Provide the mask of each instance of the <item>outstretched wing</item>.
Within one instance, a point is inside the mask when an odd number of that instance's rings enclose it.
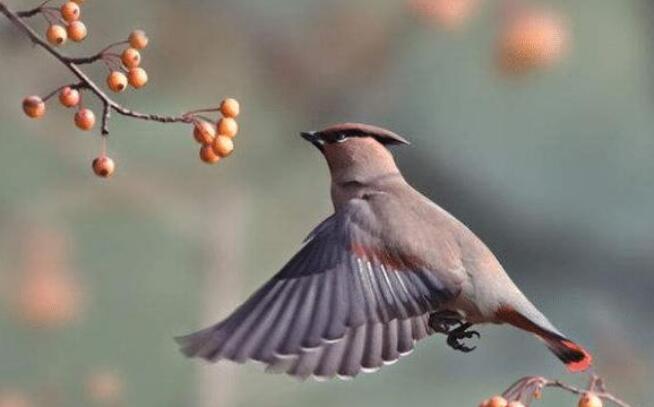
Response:
[[[225,320],[209,328],[178,339],[183,353],[190,357],[200,357],[212,361],[224,359],[240,362],[255,360],[266,364],[273,370],[280,370],[296,376],[355,376],[360,370],[374,369],[393,361],[413,348],[413,343],[430,333],[424,316],[458,293],[458,287],[448,287],[445,278],[439,278],[439,270],[434,270],[400,247],[387,247],[381,235],[383,231],[375,227],[375,214],[365,201],[353,201],[322,223],[310,234],[301,250],[271,279]]]

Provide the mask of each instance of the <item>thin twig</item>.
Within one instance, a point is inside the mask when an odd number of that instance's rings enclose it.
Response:
[[[33,9],[21,12],[16,13],[20,17],[24,17],[26,18],[31,17],[40,13],[51,0],[44,0],[39,6]]]
[[[44,97],[42,99],[44,102],[48,100],[58,93],[63,89],[67,87],[69,87],[72,89],[80,89],[85,87],[85,85],[81,83],[77,83],[73,84],[70,84],[61,86],[55,89],[48,94]]]
[[[11,10],[0,0],[0,13],[4,14],[13,24],[20,28],[33,43],[43,48],[71,71],[80,80],[80,87],[86,88],[99,98],[105,107],[105,111],[103,115],[103,126],[102,131],[104,135],[108,130],[108,123],[111,109],[121,115],[137,119],[165,123],[191,123],[193,120],[192,115],[186,114],[179,116],[167,116],[155,114],[142,113],[123,106],[112,99],[91,79],[80,69],[78,65],[98,61],[104,57],[104,53],[113,47],[126,43],[126,41],[118,42],[110,45],[98,53],[90,57],[82,58],[73,58],[63,55],[44,40],[28,25],[20,17],[28,17],[42,12],[44,7],[47,2],[36,8],[31,10],[20,12],[15,12]]]
[[[208,108],[204,109],[198,109],[187,112],[186,114],[191,115],[198,113],[207,113],[216,112],[220,111],[220,108]]]
[[[103,110],[102,123],[101,134],[106,137],[109,133],[109,122],[111,113],[111,109],[109,104],[105,102],[104,104],[103,102]]]
[[[553,380],[538,376],[528,377],[522,378],[511,385],[502,395],[509,400],[519,400],[524,401],[526,406],[529,406],[536,394],[540,394],[543,389],[547,387],[561,389],[577,395],[581,395],[587,392],[591,392],[598,397],[609,401],[620,407],[630,407],[629,404],[606,391],[602,379],[595,375],[592,375],[589,382],[588,387],[584,389],[567,384],[559,380]]]
[[[78,65],[86,64],[90,64],[102,59],[106,56],[108,51],[113,48],[117,46],[123,45],[129,42],[125,40],[126,41],[121,41],[113,43],[107,46],[97,53],[91,56],[87,57],[76,57],[78,58],[67,57],[66,59],[70,62],[74,63]]]

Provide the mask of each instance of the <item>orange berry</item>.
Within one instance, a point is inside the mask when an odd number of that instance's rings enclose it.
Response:
[[[67,31],[67,35],[72,41],[79,42],[83,41],[87,36],[88,32],[86,27],[84,23],[80,21],[74,21],[68,24]]]
[[[195,140],[199,143],[203,145],[208,145],[212,143],[215,137],[216,132],[214,127],[209,123],[205,121],[199,121],[195,123],[193,133]]]
[[[223,100],[220,106],[220,110],[223,116],[229,118],[234,118],[238,116],[240,112],[240,106],[239,102],[235,99],[231,98],[226,98],[228,99]]]
[[[115,170],[115,164],[113,160],[109,157],[105,155],[101,155],[92,161],[92,167],[93,171],[98,177],[107,178],[113,174]]]
[[[478,7],[479,0],[409,0],[409,6],[414,12],[428,21],[448,30],[453,30],[463,26]]]
[[[128,40],[131,47],[139,50],[147,47],[149,40],[144,31],[140,30],[134,30],[130,35]]]
[[[62,45],[66,42],[67,38],[67,30],[63,26],[56,24],[52,24],[54,25],[50,25],[46,33],[47,40],[53,45],[58,46]]]
[[[507,407],[508,403],[507,400],[500,396],[494,396],[489,400],[488,405],[488,407]]]
[[[499,41],[499,54],[501,67],[507,72],[522,73],[538,68],[550,66],[559,60],[565,51],[568,41],[568,31],[560,17],[548,12],[523,12],[509,20],[504,28]]]
[[[79,129],[87,131],[93,128],[96,120],[95,115],[91,110],[86,108],[82,108],[75,114],[74,119],[76,125]]]
[[[87,391],[89,398],[96,402],[113,405],[120,404],[118,403],[123,396],[123,392],[124,384],[122,379],[116,372],[108,371],[98,371],[89,376],[87,380]]]
[[[141,88],[146,85],[148,81],[148,77],[147,73],[142,67],[136,67],[129,70],[128,75],[129,84],[133,87],[137,89]]]
[[[26,115],[31,118],[39,118],[45,115],[46,107],[44,101],[38,96],[31,96],[24,99],[22,103],[23,110]]]
[[[525,405],[521,402],[516,400],[508,403],[507,407],[525,407]]]
[[[225,117],[220,119],[217,124],[217,133],[232,138],[236,136],[239,128],[238,123],[234,119],[229,117]]]
[[[124,91],[127,87],[127,83],[128,81],[127,76],[123,73],[119,71],[111,71],[107,78],[107,85],[112,91],[116,92],[120,92]]]
[[[141,62],[141,56],[138,50],[131,48],[127,48],[122,52],[121,56],[121,60],[124,65],[128,68],[135,68],[139,66]]]
[[[579,400],[578,407],[602,407],[603,403],[601,399],[596,395],[595,394],[590,392],[585,392]]]
[[[78,105],[80,101],[80,95],[79,91],[70,87],[64,87],[59,93],[59,100],[62,105],[68,108],[73,107]]]
[[[220,158],[214,151],[211,145],[203,145],[200,150],[199,154],[202,161],[208,164],[212,164],[217,163],[220,159]]]
[[[72,1],[68,1],[61,6],[60,10],[62,18],[67,22],[77,21],[80,17],[80,8],[78,4]]]
[[[231,138],[227,136],[223,135],[218,135],[214,140],[212,144],[213,151],[219,156],[223,158],[229,156],[233,152],[234,148],[234,144]]]
[[[29,407],[33,406],[32,402],[24,395],[18,392],[12,391],[2,391],[0,394],[0,407]]]

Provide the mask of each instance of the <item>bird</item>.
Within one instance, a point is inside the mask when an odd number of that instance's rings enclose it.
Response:
[[[493,253],[467,226],[411,186],[401,175],[390,148],[410,142],[388,129],[362,123],[341,123],[318,131],[302,132],[301,136],[315,146],[326,160],[331,177],[331,195],[334,211],[309,234],[299,251],[271,278],[224,320],[198,332],[176,338],[184,355],[209,361],[228,360],[239,363],[253,361],[264,363],[267,372],[284,373],[300,379],[350,379],[363,372],[374,372],[412,352],[416,342],[435,334],[445,334],[447,345],[466,354],[476,348],[468,343],[481,335],[471,327],[481,324],[506,324],[535,335],[572,372],[586,371],[592,364],[592,354],[559,331],[516,286]]]

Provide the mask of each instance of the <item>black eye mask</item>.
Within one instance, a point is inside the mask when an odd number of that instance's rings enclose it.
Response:
[[[341,142],[348,138],[357,137],[373,137],[380,143],[384,145],[410,144],[407,140],[393,132],[376,126],[354,123],[345,123],[329,127],[315,134],[325,143],[332,143]]]

